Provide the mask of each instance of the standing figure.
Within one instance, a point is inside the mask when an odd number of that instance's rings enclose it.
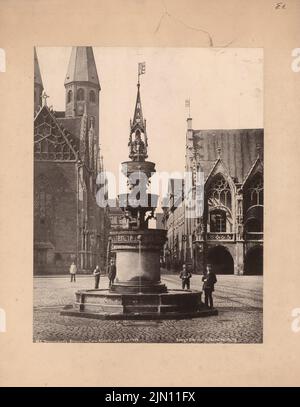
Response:
[[[114,282],[116,275],[116,267],[114,259],[111,259],[110,263],[108,276],[109,278],[109,288],[111,288]]]
[[[186,286],[188,290],[189,288],[190,290],[190,279],[192,276],[191,272],[187,270],[186,264],[183,264],[182,269],[182,271],[180,273],[180,278],[182,281],[182,289],[185,289]]]
[[[74,261],[73,261],[71,265],[69,270],[71,278],[70,282],[71,281],[72,282],[76,282],[76,278],[77,268]]]
[[[101,271],[100,270],[99,266],[97,265],[93,272],[93,274],[95,278],[95,289],[98,289],[99,288],[100,276]]]
[[[145,159],[147,155],[147,151],[145,145],[145,144],[141,137],[141,133],[139,129],[135,131],[135,140],[132,142],[131,147],[131,151],[130,158],[131,158],[135,161],[140,161],[141,159],[143,160]]]
[[[212,269],[212,265],[208,263],[206,268],[207,270],[206,274],[202,277],[203,285],[203,290],[205,294],[205,305],[210,308],[212,309],[213,307],[213,300],[212,293],[214,290],[214,286],[217,281],[216,275],[215,274]]]

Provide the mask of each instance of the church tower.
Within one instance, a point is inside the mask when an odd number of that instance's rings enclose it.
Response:
[[[42,105],[42,94],[44,89],[41,75],[37,56],[36,49],[34,46],[34,114],[36,114],[36,113]]]
[[[99,93],[101,89],[96,66],[92,47],[73,47],[72,50],[66,77],[64,84],[66,91],[66,102],[65,117],[79,117],[86,114],[90,121],[94,123],[95,132],[98,139],[99,129]]]

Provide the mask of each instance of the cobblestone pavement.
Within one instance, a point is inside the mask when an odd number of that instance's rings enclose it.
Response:
[[[207,318],[197,318],[185,320],[145,321],[108,321],[62,316],[60,312],[63,306],[72,304],[74,300],[74,294],[78,289],[93,288],[94,280],[92,276],[77,276],[77,282],[71,284],[68,277],[34,277],[34,328],[33,333],[35,342],[156,342],[221,343],[261,343],[263,337],[262,288],[264,279],[260,276],[219,276],[214,295],[214,304],[220,315]],[[177,275],[163,274],[162,279],[169,288],[180,288],[180,282]],[[201,289],[201,276],[194,275],[191,280],[191,289]],[[106,277],[101,276],[100,288],[108,287],[108,281]]]

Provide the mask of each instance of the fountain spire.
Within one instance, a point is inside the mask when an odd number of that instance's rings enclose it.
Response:
[[[147,150],[148,145],[146,129],[146,121],[143,117],[141,98],[140,91],[140,74],[144,73],[146,72],[141,70],[139,66],[139,71],[137,87],[137,94],[134,112],[133,120],[130,120],[130,133],[128,147],[129,145],[129,158],[133,161],[144,161],[148,157]]]
[[[131,124],[131,131],[133,132],[138,128],[143,132],[145,132],[145,122],[143,118],[142,108],[140,92],[140,83],[138,83],[137,86],[137,94],[135,108],[134,113],[133,120]]]

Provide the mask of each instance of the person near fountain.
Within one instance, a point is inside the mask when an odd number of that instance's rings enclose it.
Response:
[[[75,262],[73,261],[70,267],[69,271],[71,278],[70,282],[71,281],[72,282],[76,282],[76,278],[77,268]]]
[[[109,288],[111,288],[114,282],[116,275],[116,267],[114,259],[111,259],[109,269],[108,275],[109,279]]]
[[[99,288],[100,278],[100,274],[101,272],[99,266],[97,265],[93,272],[93,274],[95,278],[95,289],[98,289]]]
[[[215,274],[213,271],[212,266],[211,264],[207,264],[206,270],[206,274],[202,277],[203,285],[203,290],[205,294],[205,305],[210,308],[212,309],[213,307],[213,298],[212,294],[214,290],[214,286],[216,282],[217,284],[217,279]]]
[[[188,289],[190,289],[190,279],[192,276],[191,272],[187,269],[186,264],[183,264],[182,269],[180,273],[180,278],[182,281],[182,289],[185,289],[185,286]]]

